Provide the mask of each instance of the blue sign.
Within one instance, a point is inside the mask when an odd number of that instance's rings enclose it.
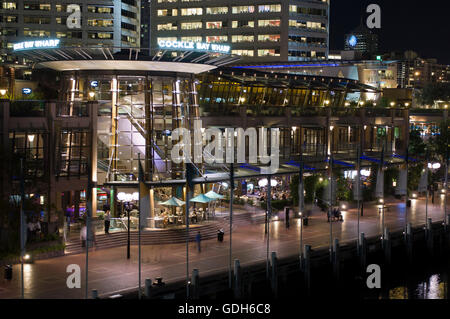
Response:
[[[98,81],[91,81],[90,83],[91,87],[98,87]]]
[[[32,90],[33,89],[27,88],[22,88],[22,93],[27,95],[31,94]]]
[[[348,44],[352,47],[355,47],[357,45],[358,41],[355,35],[351,35],[353,36],[350,36],[348,40]]]

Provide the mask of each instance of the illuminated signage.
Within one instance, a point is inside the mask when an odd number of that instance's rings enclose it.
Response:
[[[30,94],[31,94],[32,90],[29,88],[22,88],[22,93],[27,95]]]
[[[167,49],[181,51],[198,51],[211,52],[229,54],[231,48],[229,45],[221,44],[208,43],[198,42],[174,41],[169,41],[161,40],[157,42],[160,49]]]
[[[348,40],[348,44],[352,47],[355,47],[357,45],[358,41],[356,37],[357,36],[351,35],[353,36],[350,36]]]
[[[90,82],[91,87],[98,87],[98,81],[94,81],[96,80]]]
[[[48,40],[43,40],[27,41],[14,44],[13,49],[15,51],[25,50],[40,49],[56,48],[59,46],[60,40],[58,39],[46,39]]]

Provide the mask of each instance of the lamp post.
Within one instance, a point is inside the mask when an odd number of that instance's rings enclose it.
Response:
[[[430,163],[432,162],[428,163],[425,169],[426,170],[429,172],[431,171],[432,172],[441,168],[441,164],[439,163]],[[428,180],[426,182],[427,187],[426,194],[426,217],[425,221],[427,222],[428,218],[428,205],[429,189]],[[445,221],[445,215],[444,217],[444,223]],[[428,178],[428,174],[425,175],[427,175],[427,179]],[[434,192],[432,195],[434,196]]]
[[[128,194],[121,192],[117,194],[117,198],[122,204],[122,211],[123,213],[124,204],[126,204],[127,208],[126,210],[127,214],[127,259],[130,259],[130,248],[131,244],[130,235],[130,228],[131,224],[130,215],[130,210],[129,205],[131,201],[132,201],[134,196],[132,194]]]
[[[268,279],[269,277],[269,253],[270,233],[270,229],[271,207],[271,187],[276,187],[278,182],[274,179],[270,179],[270,175],[268,175],[268,177],[259,181],[258,184],[261,188],[267,186],[267,199],[266,204],[267,202],[266,215],[265,232],[267,235],[266,258],[266,275]]]

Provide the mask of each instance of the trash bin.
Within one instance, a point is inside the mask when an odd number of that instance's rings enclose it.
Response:
[[[308,226],[308,218],[306,217],[307,218],[303,218],[303,224],[304,226]]]
[[[13,270],[11,265],[6,265],[4,271],[4,275],[6,280],[12,280]]]
[[[219,242],[223,242],[224,236],[224,232],[219,231],[217,234],[217,237]]]

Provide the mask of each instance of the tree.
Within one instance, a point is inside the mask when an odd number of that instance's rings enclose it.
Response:
[[[437,158],[443,162],[448,161],[449,153],[449,133],[450,119],[445,121],[441,122],[439,127],[439,131],[430,141],[428,146],[431,151],[432,156]]]
[[[446,101],[450,100],[450,84],[448,83],[431,83],[424,87],[419,97],[419,102],[426,105],[432,105],[437,100],[442,100]]]
[[[421,131],[419,130],[413,130],[410,132],[409,143],[409,148],[408,148],[410,157],[411,156],[421,157],[425,156],[427,146],[423,140],[421,135]]]

